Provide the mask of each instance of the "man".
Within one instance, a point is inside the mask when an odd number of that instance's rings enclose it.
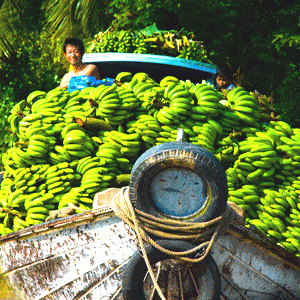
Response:
[[[64,55],[72,67],[72,70],[63,76],[59,89],[60,88],[68,88],[70,81],[71,77],[83,76],[87,76],[96,77],[97,80],[101,80],[98,70],[96,66],[92,64],[84,64],[82,61],[83,54],[85,54],[84,45],[81,39],[77,38],[67,38],[63,46]]]

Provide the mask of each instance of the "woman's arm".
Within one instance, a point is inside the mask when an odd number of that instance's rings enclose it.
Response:
[[[84,70],[83,74],[81,75],[84,75],[96,77],[97,80],[100,80],[101,79],[98,69],[95,65],[91,64],[89,64]]]
[[[65,74],[61,81],[60,86],[57,88],[66,89],[67,89],[70,81],[70,73],[66,73],[68,74]]]

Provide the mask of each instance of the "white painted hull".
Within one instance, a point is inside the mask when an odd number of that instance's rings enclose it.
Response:
[[[22,299],[26,300],[49,299],[61,300],[66,299],[86,300],[97,299],[122,299],[120,274],[123,267],[131,256],[137,249],[135,236],[111,210],[107,209],[104,213],[97,209],[87,213],[53,221],[28,228],[18,232],[0,238],[0,258],[1,284],[0,299]],[[234,223],[215,243],[211,253],[218,266],[221,275],[223,299],[237,300],[244,299],[262,300],[271,299],[300,299],[300,260],[282,248],[268,241],[264,242],[244,227]],[[12,286],[12,290],[8,290],[7,282]]]

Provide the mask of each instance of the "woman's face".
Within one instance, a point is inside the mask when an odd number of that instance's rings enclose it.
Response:
[[[66,48],[66,53],[64,53],[65,56],[68,61],[71,65],[75,65],[81,62],[82,62],[82,56],[81,54],[78,46],[71,45],[67,45]]]
[[[217,85],[221,88],[229,82],[222,76],[218,76],[216,79],[216,81]]]

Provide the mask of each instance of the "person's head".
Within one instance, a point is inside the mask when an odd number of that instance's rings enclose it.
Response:
[[[78,38],[67,38],[64,43],[63,46],[63,50],[64,54],[66,54],[67,46],[69,45],[73,46],[77,46],[79,51],[82,57],[85,52],[84,45],[84,44],[82,40]]]
[[[64,55],[68,61],[71,65],[76,65],[82,63],[82,57],[85,52],[83,41],[78,38],[67,38],[64,43],[63,47]]]
[[[217,86],[221,89],[227,88],[230,85],[231,81],[231,77],[229,73],[225,70],[218,69],[218,70],[215,76],[215,82]]]

